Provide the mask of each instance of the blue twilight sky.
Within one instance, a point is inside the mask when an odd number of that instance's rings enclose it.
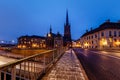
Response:
[[[64,25],[66,17],[66,9],[68,9],[69,15],[69,19],[71,26],[72,39],[78,39],[84,32],[85,34],[86,29],[90,29],[90,27],[96,28],[97,27],[106,20],[109,19],[112,21],[118,21],[120,18],[120,0],[0,0],[0,40],[16,40],[19,36],[24,35],[36,35],[45,36],[46,33],[49,32],[50,23],[52,26],[53,32],[56,33],[59,31],[62,35],[64,32]]]

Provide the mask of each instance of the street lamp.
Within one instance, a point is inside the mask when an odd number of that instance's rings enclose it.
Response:
[[[102,38],[100,41],[100,45],[103,47],[107,46],[108,44],[106,39]]]

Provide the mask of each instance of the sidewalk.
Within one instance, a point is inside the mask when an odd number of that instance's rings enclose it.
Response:
[[[42,80],[88,80],[88,79],[82,67],[75,54],[73,50],[71,54],[71,50],[68,51],[65,52],[65,53],[61,58],[56,64],[48,73],[48,74],[44,76]]]

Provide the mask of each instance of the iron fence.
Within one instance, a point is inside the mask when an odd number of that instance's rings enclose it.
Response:
[[[19,60],[17,60],[13,62],[0,66],[0,80],[36,80],[40,78],[43,74],[47,72],[47,71],[54,63],[55,62],[57,61],[60,56],[64,53],[65,49],[66,48],[59,48],[61,49],[49,50],[48,50],[44,52],[30,56],[27,57]]]

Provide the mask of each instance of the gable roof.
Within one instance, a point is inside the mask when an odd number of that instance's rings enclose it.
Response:
[[[80,37],[82,37],[86,36],[90,34],[92,34],[99,31],[107,29],[120,29],[120,23],[110,22],[106,22],[102,24],[97,28],[95,28],[95,29],[88,32],[87,32]]]

